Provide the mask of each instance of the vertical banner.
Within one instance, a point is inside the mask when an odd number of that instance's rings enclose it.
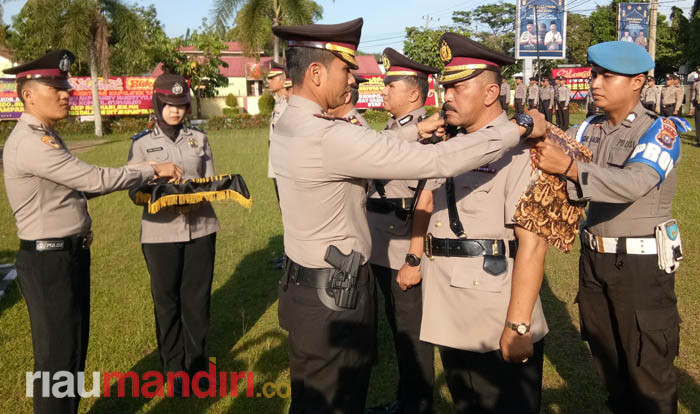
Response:
[[[618,3],[618,18],[617,22],[618,34],[618,40],[622,41],[633,42],[648,50],[649,17],[650,15],[650,3]]]
[[[516,5],[516,59],[534,58],[547,59],[566,59],[566,29],[567,25],[566,6],[566,0],[517,0]]]

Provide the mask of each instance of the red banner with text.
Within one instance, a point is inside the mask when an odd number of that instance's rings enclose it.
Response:
[[[359,85],[359,99],[356,108],[361,109],[379,109],[383,108],[383,100],[381,93],[385,86],[383,80],[385,75],[373,75],[369,76],[363,76],[370,80]],[[429,91],[425,106],[436,106],[435,85],[433,77],[429,76]]]
[[[591,75],[591,67],[581,67],[579,68],[570,68],[552,69],[552,79],[562,75],[571,91],[571,100],[582,100],[587,98],[589,87],[589,83]]]

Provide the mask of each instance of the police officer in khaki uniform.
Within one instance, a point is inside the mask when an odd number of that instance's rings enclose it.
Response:
[[[287,104],[286,94],[284,85],[286,80],[286,68],[283,66],[273,61],[267,76],[270,93],[272,94],[275,101],[273,111],[270,117],[270,134],[271,136],[275,124],[286,108]],[[268,177],[274,180],[276,193],[277,191],[277,186],[275,180],[274,173],[270,162],[268,162]]]
[[[88,211],[87,198],[142,185],[157,176],[164,178],[172,177],[179,179],[181,170],[172,163],[151,164],[147,163],[119,168],[103,168],[87,164],[72,155],[54,128],[58,121],[67,117],[70,85],[67,76],[75,55],[65,49],[50,52],[34,61],[3,71],[16,76],[18,96],[25,106],[25,110],[4,146],[3,158],[4,178],[8,199],[17,223],[20,246],[16,261],[19,283],[28,308],[32,332],[35,372],[47,372],[50,377],[61,370],[73,374],[77,391],[77,373],[84,370],[89,334],[90,300],[90,267],[91,219]],[[78,411],[79,397],[55,398],[42,392],[41,381],[34,381],[34,413],[74,413]]]
[[[291,412],[336,413],[363,413],[371,366],[375,358],[375,305],[368,261],[371,249],[370,233],[366,219],[366,179],[414,179],[455,175],[497,159],[518,143],[526,128],[511,122],[435,145],[424,145],[414,142],[419,133],[424,137],[432,136],[444,123],[437,114],[419,123],[391,131],[380,132],[350,124],[345,120],[323,114],[330,108],[341,105],[353,82],[351,69],[357,68],[355,56],[361,33],[362,18],[336,25],[278,26],[272,30],[279,37],[288,41],[287,66],[295,86],[287,109],[275,127],[271,144],[272,164],[279,184],[284,230],[285,250],[289,259],[280,283],[279,317],[281,326],[288,331],[291,387]],[[533,137],[544,134],[544,122],[535,123]]]
[[[504,77],[501,82],[501,87],[499,97],[500,104],[503,110],[507,112],[510,101],[510,86],[507,80]]]
[[[523,82],[523,78],[522,75],[516,75],[515,77],[516,87],[514,93],[514,107],[515,113],[524,113],[525,102],[527,93],[527,88]]]
[[[367,205],[367,215],[372,241],[372,252],[370,258],[373,275],[384,297],[385,311],[393,336],[399,372],[399,380],[395,402],[386,406],[383,411],[376,409],[372,412],[395,413],[432,413],[434,375],[433,368],[433,346],[419,340],[422,301],[420,279],[413,281],[410,289],[402,288],[397,279],[399,271],[404,265],[414,267],[416,271],[420,262],[416,255],[409,252],[415,198],[426,185],[426,180],[382,180],[374,179],[371,183]],[[386,130],[397,130],[416,123],[426,115],[425,104],[429,91],[428,77],[437,73],[438,69],[415,62],[391,48],[383,50],[383,61],[386,72],[385,87],[382,92],[384,109],[392,115],[386,126]]]
[[[569,107],[571,91],[569,87],[566,84],[563,76],[558,76],[556,79],[557,86],[555,96],[556,96],[557,118],[557,125],[560,129],[565,130],[569,128]]]
[[[580,279],[578,296],[582,337],[589,343],[595,364],[609,392],[608,406],[616,413],[677,413],[677,376],[673,362],[678,353],[680,320],[674,290],[674,274],[659,269],[659,256],[668,252],[658,252],[654,235],[656,226],[670,218],[677,179],[677,165],[681,146],[676,121],[661,118],[641,105],[639,96],[646,79],[645,73],[655,66],[652,57],[640,46],[623,42],[606,42],[588,48],[588,60],[593,67],[591,85],[597,104],[606,113],[589,119],[567,132],[592,150],[593,162],[585,163],[573,160],[557,147],[546,141],[537,144],[536,162],[541,171],[566,175],[569,199],[589,202],[586,222],[583,230],[579,273]]]
[[[680,114],[684,96],[683,88],[679,84],[679,77],[676,73],[666,75],[667,84],[663,88],[661,92],[661,112],[663,116],[671,116]]]
[[[541,84],[539,90],[538,95],[540,106],[540,110],[545,116],[546,121],[552,123],[552,113],[554,102],[555,96],[553,87],[550,85],[548,77],[541,80]]]
[[[537,79],[534,77],[530,77],[530,84],[527,90],[528,108],[531,109],[538,109],[539,105],[539,88],[537,84]]]
[[[656,113],[660,113],[661,91],[656,85],[654,76],[649,76],[647,80],[647,86],[642,91],[640,100],[645,108]]]
[[[423,284],[423,314],[420,339],[438,345],[448,385],[457,413],[539,413],[543,359],[543,341],[547,328],[538,294],[542,280],[546,243],[536,235],[514,224],[513,216],[520,197],[534,178],[528,146],[524,144],[511,149],[501,158],[445,180],[435,192],[434,208],[425,242],[426,259],[422,260]],[[497,101],[502,66],[513,64],[515,59],[492,51],[460,35],[446,32],[441,39],[452,50],[439,83],[445,86],[448,124],[463,127],[468,134],[496,128],[509,122]],[[478,62],[484,67],[479,70],[463,69]],[[522,118],[531,118],[527,115],[515,115]]]
[[[356,107],[356,105],[359,99],[359,85],[362,83],[368,82],[369,80],[356,74],[353,74],[354,81],[350,88],[350,92],[346,95],[345,103],[337,108],[329,109],[328,113],[331,115],[347,119],[351,123],[359,125],[368,128],[372,127],[369,124],[359,112]]]
[[[209,323],[211,288],[214,268],[216,233],[219,229],[219,223],[210,202],[203,202],[180,212],[176,207],[164,209],[155,214],[150,214],[146,206],[143,211],[141,233],[142,250],[149,271],[156,323],[156,335],[164,376],[168,373],[187,372],[192,380],[195,372],[207,370],[207,358],[205,346]],[[154,81],[153,106],[156,122],[152,129],[145,130],[133,136],[128,164],[170,161],[182,166],[184,179],[211,177],[215,175],[211,148],[205,134],[199,130],[187,127],[183,121],[190,104],[190,96],[186,81],[182,76],[174,74],[162,74]],[[182,378],[176,376],[173,388],[174,395],[180,396],[183,392]],[[208,383],[200,381],[200,390],[208,390]]]
[[[696,81],[694,82],[691,90],[692,92],[690,115],[694,117],[696,128],[696,146],[700,146],[700,128],[697,126],[700,126],[700,79],[696,79]]]

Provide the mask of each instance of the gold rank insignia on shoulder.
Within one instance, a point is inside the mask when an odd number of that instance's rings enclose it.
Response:
[[[44,135],[41,140],[44,143],[48,145],[57,149],[59,149],[62,147],[61,146],[54,138],[47,135]]]
[[[198,147],[198,143],[197,142],[194,138],[190,138],[188,142],[188,145],[192,148],[196,148]]]
[[[385,54],[382,56],[383,66],[385,70],[385,71],[389,71],[391,67],[391,63],[387,55]]]
[[[447,63],[451,61],[452,57],[452,55],[451,50],[446,40],[443,40],[443,41],[440,48],[440,56],[443,62]]]

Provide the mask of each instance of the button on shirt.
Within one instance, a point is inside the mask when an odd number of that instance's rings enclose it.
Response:
[[[508,258],[507,272],[496,277],[483,271],[483,257],[450,257],[436,256],[432,259],[424,257],[420,266],[423,277],[423,312],[420,339],[432,343],[475,352],[488,352],[498,349],[510,298],[514,259]],[[489,164],[489,170],[496,172],[469,171],[454,178],[455,196],[458,214],[469,239],[514,240],[513,216],[522,194],[536,177],[530,159],[529,146],[522,144],[510,150],[501,158]],[[446,189],[443,183],[435,192],[434,209],[427,231],[437,238],[457,239],[450,226]],[[531,330],[534,342],[539,341],[548,331],[539,297],[532,312]],[[484,129],[492,128],[508,123],[507,117],[504,112]]]
[[[434,145],[425,145],[407,140],[416,140],[418,129],[412,125],[393,131],[379,132],[343,121],[316,117],[323,111],[317,103],[297,95],[292,95],[287,109],[275,126],[270,149],[273,168],[278,182],[284,229],[285,251],[289,258],[303,266],[313,268],[328,268],[324,255],[329,245],[334,245],[345,254],[357,250],[367,261],[371,251],[370,235],[366,217],[366,198],[365,179],[412,179],[451,176],[470,170],[500,157],[510,148],[520,142],[518,128],[511,122],[501,126]]]
[[[183,169],[183,179],[191,179],[215,176],[214,167],[211,149],[207,137],[203,132],[183,126],[174,142],[157,127],[151,132],[133,141],[129,157],[129,164],[147,162],[173,162]],[[145,207],[142,216],[141,243],[185,242],[211,234],[219,230],[219,224],[211,204],[203,201],[198,208],[187,212],[180,212],[175,208],[165,208],[155,214],[149,214]]]
[[[669,219],[677,180],[677,167],[673,168],[661,185],[657,185],[660,177],[653,168],[643,163],[626,163],[639,140],[657,118],[656,114],[646,109],[639,102],[633,109],[630,115],[617,126],[610,124],[602,115],[588,126],[582,138],[582,144],[590,148],[594,157],[591,163],[578,162],[578,184],[568,181],[567,188],[570,200],[589,200],[586,224],[593,235],[605,237],[637,237],[654,235],[654,226]],[[576,136],[578,126],[566,132],[571,136]]]
[[[80,160],[70,153],[62,139],[56,132],[42,126],[40,121],[29,113],[24,113],[8,138],[3,150],[4,179],[9,202],[16,220],[19,239],[34,240],[50,238],[62,238],[73,235],[86,233],[90,230],[91,222],[88,209],[86,193],[92,196],[141,185],[154,177],[154,169],[149,165],[136,165],[119,168],[103,168],[88,164]]]

